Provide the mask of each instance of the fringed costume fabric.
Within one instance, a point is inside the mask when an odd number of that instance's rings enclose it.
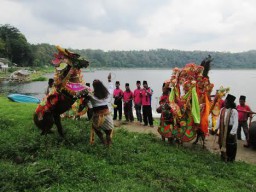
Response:
[[[113,130],[114,126],[113,125],[113,121],[112,116],[109,110],[110,109],[103,109],[101,110],[96,110],[93,111],[92,122],[92,126],[90,136],[90,144],[93,144],[95,139],[94,138],[94,132],[98,133],[102,130],[111,132],[110,137],[110,141],[112,138],[113,134]]]
[[[236,109],[228,108],[223,107],[220,113],[220,115],[217,123],[217,127],[219,130],[219,137],[218,142],[221,152],[221,156],[222,160],[227,161],[231,161],[231,162],[235,160],[237,149],[237,138],[236,134],[238,125],[238,113]]]
[[[209,80],[208,73],[204,73],[204,67],[197,65],[193,63],[185,64],[185,67],[180,69],[175,67],[172,74],[171,79],[166,81],[172,89],[169,98],[169,104],[173,118],[173,123],[172,136],[179,140],[183,142],[191,141],[196,135],[196,130],[200,128],[205,135],[208,133],[208,116],[210,112],[210,94],[214,86]],[[182,93],[181,88],[184,88]]]

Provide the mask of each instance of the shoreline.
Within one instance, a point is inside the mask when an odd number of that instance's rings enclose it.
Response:
[[[140,125],[136,122],[131,123],[127,123],[123,121],[119,122],[120,121],[114,121],[115,129],[119,129],[123,128],[131,132],[147,134],[153,134],[160,138],[159,139],[160,141],[161,137],[157,130],[158,126],[154,123],[154,127],[152,128],[147,126],[147,127]],[[236,162],[240,162],[241,161],[252,164],[256,164],[256,154],[254,149],[250,148],[244,148],[243,145],[246,142],[242,140],[238,140],[237,145],[237,149]],[[214,154],[220,155],[220,152],[219,147],[217,141],[218,141],[217,136],[212,135],[208,134],[210,135],[206,136],[205,143],[205,149]],[[192,144],[193,142],[196,138],[195,138],[189,142],[185,142],[183,143],[183,147],[192,149],[195,148],[201,148],[203,149],[202,145],[202,141],[199,141],[197,145]]]

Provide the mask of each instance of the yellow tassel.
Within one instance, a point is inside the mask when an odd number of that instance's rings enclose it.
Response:
[[[118,106],[112,103],[111,104],[113,108],[116,108]]]

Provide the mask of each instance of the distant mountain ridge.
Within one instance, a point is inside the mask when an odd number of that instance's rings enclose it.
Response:
[[[199,64],[200,64],[202,60],[210,54],[214,59],[212,63],[212,68],[219,69],[237,69],[256,68],[256,50],[252,50],[244,52],[236,53],[224,52],[202,51],[187,51],[175,50],[159,49],[146,51],[140,50],[142,51],[107,51],[87,49],[70,49],[73,51],[80,54],[91,62],[91,67],[104,68],[164,68],[183,67],[185,64],[193,62]],[[52,58],[52,54],[56,51],[55,46],[47,44],[39,44],[37,45],[33,45],[34,54],[36,59],[42,64],[48,64]]]
[[[119,51],[107,51],[87,49],[78,50],[73,48],[73,51],[79,53],[90,61],[91,67],[100,68],[165,68],[182,67],[186,64],[191,62],[200,64],[203,59],[209,55],[211,55],[214,59],[212,63],[212,68],[221,69],[235,69],[256,68],[256,50],[237,53],[206,51],[188,51],[160,49],[150,50],[147,51],[143,50]],[[17,63],[16,66],[31,66],[38,67],[51,64],[51,61],[56,50],[55,46],[46,43],[33,45],[26,41],[26,37],[16,28],[7,24],[5,25],[0,25],[0,58],[7,58],[11,64]]]
[[[89,60],[91,64],[90,67],[105,68],[165,68],[182,67],[188,63],[193,63],[200,64],[201,62],[206,56],[211,55],[214,59],[212,63],[212,69],[256,69],[256,50],[252,50],[244,52],[236,53],[224,52],[202,51],[188,51],[174,50],[160,49],[145,51],[144,50],[138,51],[107,51],[87,49],[77,50],[79,49],[69,49],[77,53],[78,53]],[[34,60],[29,66],[38,66],[51,65],[51,61],[56,50],[54,45],[47,44],[43,44],[31,45],[31,49],[33,54]]]

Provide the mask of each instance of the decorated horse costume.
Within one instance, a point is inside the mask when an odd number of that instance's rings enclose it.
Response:
[[[34,121],[37,127],[41,129],[41,133],[42,135],[50,133],[53,125],[55,123],[57,127],[60,136],[64,136],[60,118],[60,114],[62,114],[66,111],[69,110],[76,100],[86,95],[85,93],[90,91],[88,87],[85,86],[82,79],[81,68],[85,68],[88,67],[89,63],[88,61],[84,59],[79,55],[57,46],[58,54],[54,54],[55,58],[52,62],[55,66],[54,88],[41,102],[36,109],[34,116]],[[83,92],[83,94],[80,93]]]
[[[198,130],[200,130],[204,135],[208,133],[208,118],[210,111],[210,94],[214,85],[210,83],[209,79],[208,74],[204,69],[209,70],[209,65],[212,59],[208,58],[202,62],[201,66],[193,63],[186,64],[184,68],[174,68],[172,75],[170,79],[165,82],[170,87],[172,87],[172,90],[170,94],[169,101],[170,110],[172,114],[173,118],[173,124],[169,125],[169,136],[174,138],[181,143],[190,141],[194,139]],[[181,88],[183,88],[183,92],[182,94]]]

